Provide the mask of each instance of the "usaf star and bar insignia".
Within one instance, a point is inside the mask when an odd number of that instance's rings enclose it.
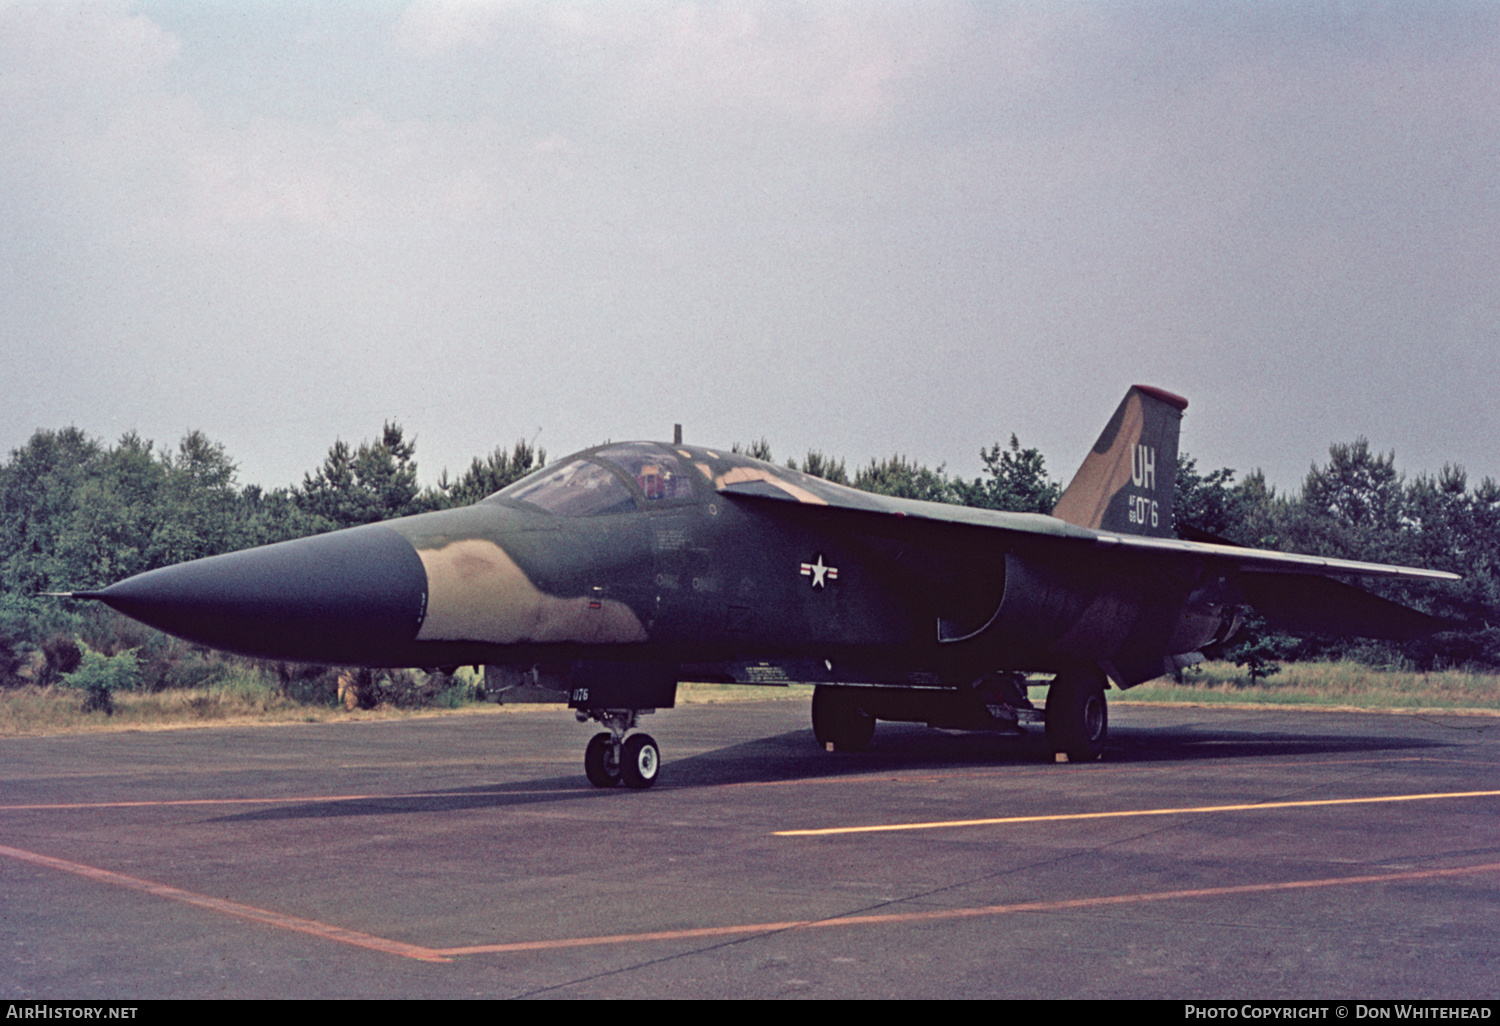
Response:
[[[800,575],[810,578],[811,587],[818,590],[824,589],[828,583],[838,578],[838,568],[825,564],[823,554],[820,552],[815,555],[814,563],[800,563]]]

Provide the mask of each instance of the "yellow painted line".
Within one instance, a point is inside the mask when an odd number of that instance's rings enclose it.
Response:
[[[151,881],[7,846],[0,846],[0,854],[25,862],[78,875],[95,881],[122,887],[217,912],[354,946],[423,961],[446,962],[452,959],[428,948],[409,944],[204,895]]]
[[[1284,809],[1500,796],[1500,790],[1380,796],[1376,797],[1252,803],[1210,806],[1005,817],[843,827],[786,830],[773,832],[772,836],[799,837],[922,830],[1031,823],[1079,821],[1090,820]]]
[[[809,777],[769,781],[749,781],[701,786],[726,789],[804,786],[818,784],[836,785],[882,783],[923,783],[973,779],[991,779],[1003,776],[1014,779],[1017,773],[1029,770],[1037,775],[1054,774],[1053,767],[1049,764],[1026,767],[1011,765],[998,766],[992,769],[936,774],[875,773],[843,776]],[[1424,756],[1390,758],[1324,759],[1278,762],[1281,767],[1360,765],[1384,765],[1407,762],[1441,762],[1475,766],[1487,766],[1495,763],[1472,760],[1442,760]],[[1171,767],[1160,763],[1129,764],[1112,763],[1090,764],[1090,772],[1134,772],[1144,775],[1157,775],[1175,770]]]
[[[433,953],[446,956],[544,951],[584,947],[703,939],[785,931],[915,923],[1022,913],[1043,913],[1176,900],[1285,892],[1327,887],[1366,885],[1439,878],[1500,871],[1500,862],[1476,866],[1282,882],[1130,894],[903,913],[860,915],[817,920],[797,920],[675,930],[436,949]]]
[[[431,798],[478,797],[506,797],[531,795],[598,794],[597,789],[590,788],[483,791],[321,795],[288,797],[146,800],[99,802],[0,804],[0,813],[12,811],[43,811],[226,805],[264,805]],[[750,781],[704,786],[726,789],[806,786],[816,784],[931,783],[953,780],[986,779],[1014,773],[1009,768],[992,771],[971,771],[933,775],[878,774],[805,778],[771,781]],[[1311,766],[1406,762],[1433,762],[1487,766],[1499,763],[1414,756],[1391,759],[1352,759],[1281,763],[1285,766]],[[1052,772],[1048,766],[1042,772]]]

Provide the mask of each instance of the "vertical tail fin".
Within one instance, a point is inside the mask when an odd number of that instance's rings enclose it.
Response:
[[[1113,532],[1160,537],[1172,536],[1179,431],[1182,412],[1188,405],[1187,400],[1157,388],[1137,384],[1129,390],[1051,514],[1071,524]]]

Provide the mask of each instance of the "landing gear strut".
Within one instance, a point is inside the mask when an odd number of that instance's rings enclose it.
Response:
[[[1080,668],[1059,672],[1050,685],[1045,708],[1045,729],[1048,745],[1054,753],[1065,755],[1068,761],[1083,762],[1095,760],[1102,754],[1107,735],[1107,712],[1104,675],[1096,669]]]
[[[586,748],[584,764],[587,778],[596,787],[611,788],[623,783],[632,789],[645,789],[655,784],[660,766],[660,753],[656,741],[648,734],[640,733],[625,737],[626,732],[636,727],[639,710],[579,709],[577,714],[580,721],[595,720],[609,729],[594,736]]]

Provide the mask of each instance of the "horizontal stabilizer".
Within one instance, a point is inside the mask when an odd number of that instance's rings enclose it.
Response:
[[[1177,525],[1178,536],[1183,540],[1234,547],[1245,547],[1240,543],[1198,528],[1191,524],[1183,522]]]
[[[1240,585],[1243,598],[1271,623],[1288,631],[1358,636],[1397,641],[1405,641],[1454,628],[1449,622],[1330,578],[1306,574],[1282,573],[1258,573],[1241,576]]]

